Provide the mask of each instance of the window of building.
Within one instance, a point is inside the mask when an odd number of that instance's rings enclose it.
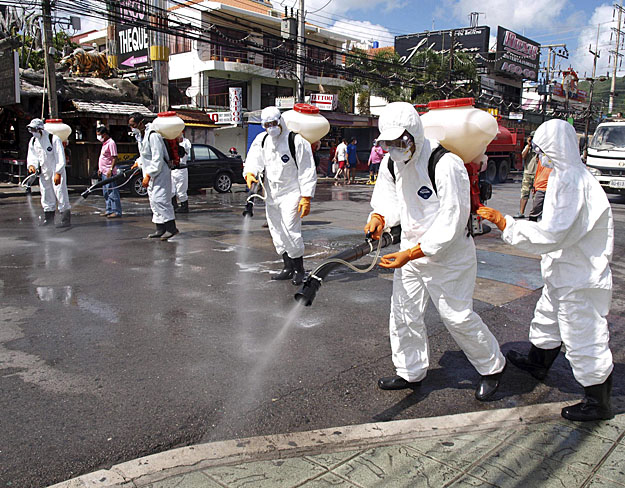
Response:
[[[275,105],[275,99],[279,97],[290,97],[294,95],[294,91],[292,87],[288,87],[273,85],[261,84],[261,106],[262,108]]]
[[[243,39],[248,38],[248,32],[228,28],[221,26],[216,26],[218,32],[214,31],[210,32],[211,43],[210,45],[211,59],[224,61],[247,62],[248,56],[248,47]]]
[[[173,36],[169,36],[169,40],[170,54],[179,54],[189,52],[191,52],[192,48],[192,40],[188,38],[180,36],[175,36],[171,35]]]
[[[201,108],[214,107],[229,107],[229,87],[242,87],[242,108],[247,108],[247,82],[243,81],[223,78],[210,77],[208,80],[208,94],[198,96],[198,102]]]

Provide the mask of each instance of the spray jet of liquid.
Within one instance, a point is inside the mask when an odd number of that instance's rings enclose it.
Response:
[[[265,188],[263,184],[263,175],[261,174],[258,179],[258,182],[253,183],[250,188],[250,194],[246,200],[245,208],[242,214],[245,217],[252,217],[253,215],[254,199],[257,198],[266,201],[266,192]],[[261,190],[264,191],[265,195],[261,195]]]

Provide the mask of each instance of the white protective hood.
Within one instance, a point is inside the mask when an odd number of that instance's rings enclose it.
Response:
[[[610,205],[604,191],[580,159],[575,129],[567,122],[555,119],[542,124],[535,133],[534,142],[553,162],[554,168],[549,178],[544,203],[542,220],[538,222],[516,221],[511,216],[506,216],[507,225],[503,235],[504,240],[529,252],[543,255],[542,269],[544,279],[548,280],[556,287],[588,287],[611,288],[611,274],[609,266],[613,250],[613,223]]]

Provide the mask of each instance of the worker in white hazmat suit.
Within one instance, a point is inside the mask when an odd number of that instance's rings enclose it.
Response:
[[[188,169],[184,167],[182,168],[174,168],[171,170],[172,186],[172,204],[176,213],[189,213],[187,190],[188,192]],[[189,159],[191,151],[191,142],[185,137],[183,132],[178,138],[178,144],[185,150],[185,155],[180,158],[180,165],[185,167]]]
[[[434,167],[434,182],[429,175],[430,156],[439,144],[425,138],[419,115],[411,104],[402,102],[388,104],[379,118],[380,135],[377,139],[389,152],[382,161],[371,201],[373,211],[364,231],[378,239],[384,229],[401,223],[401,251],[386,255],[380,261],[380,267],[395,268],[389,327],[393,361],[397,375],[379,379],[378,386],[384,390],[394,390],[415,387],[425,378],[429,364],[428,341],[424,318],[428,297],[432,300],[449,332],[481,376],[475,395],[481,402],[494,396],[506,363],[496,339],[473,309],[472,300],[477,268],[474,242],[467,229],[470,210],[470,182],[462,160],[451,153],[444,154]]]
[[[27,129],[32,135],[28,145],[27,164],[29,172],[34,173],[39,170],[39,184],[41,196],[41,202],[44,212],[44,219],[40,225],[53,224],[56,209],[58,204],[60,219],[56,227],[69,227],[71,223],[71,212],[67,186],[65,153],[61,139],[45,130],[43,120],[35,118],[28,124]]]
[[[612,258],[614,229],[610,205],[604,191],[582,162],[579,155],[576,133],[571,125],[561,120],[549,120],[537,129],[532,145],[543,166],[552,168],[545,196],[542,221],[538,222],[519,221],[486,207],[478,210],[478,214],[496,224],[502,232],[503,241],[527,251],[542,255],[541,270],[544,286],[530,326],[529,339],[532,346],[527,356],[511,350],[506,356],[512,363],[542,380],[557,356],[563,343],[576,380],[584,387],[585,397],[582,402],[562,409],[562,416],[571,420],[611,419],[612,356],[609,346],[609,333],[606,318],[611,302],[612,278],[609,264]]]
[[[304,244],[301,232],[301,219],[310,212],[310,200],[314,195],[317,179],[314,161],[310,143],[299,134],[290,134],[278,108],[272,106],[261,110],[261,123],[266,132],[260,133],[254,140],[248,152],[243,171],[248,187],[257,182],[261,172],[265,171],[266,212],[269,228],[276,251],[282,256],[284,264],[283,271],[271,278],[275,280],[284,280],[292,278],[292,283],[298,285],[302,283],[305,273],[303,264]]]
[[[174,210],[171,199],[172,192],[171,171],[167,161],[167,150],[162,136],[152,128],[152,124],[146,124],[143,114],[134,113],[130,116],[128,124],[138,143],[142,169],[144,177],[142,184],[147,188],[150,205],[153,215],[152,221],[156,224],[156,231],[148,235],[148,238],[159,238],[164,241],[179,233],[176,226]]]

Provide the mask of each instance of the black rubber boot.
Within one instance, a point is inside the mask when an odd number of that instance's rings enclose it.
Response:
[[[147,237],[150,238],[160,238],[166,231],[165,224],[161,224],[157,223],[156,226],[156,231],[153,233],[148,235]]]
[[[305,272],[303,262],[303,257],[300,257],[292,259],[293,265],[293,270],[292,285],[300,285],[303,281],[305,277]]]
[[[475,398],[480,401],[485,401],[491,398],[496,392],[499,386],[501,377],[502,377],[505,370],[505,365],[504,368],[501,372],[489,375],[482,375],[479,383],[476,389],[475,394]]]
[[[189,212],[188,201],[189,200],[182,202],[180,202],[180,207],[176,210],[178,214],[179,213],[187,213]]]
[[[277,275],[271,277],[272,280],[285,280],[289,279],[293,277],[294,270],[294,266],[293,261],[285,251],[282,256],[284,263],[284,267],[282,271]]]
[[[507,360],[519,368],[529,372],[533,377],[539,380],[543,380],[546,376],[549,369],[557,357],[559,353],[561,346],[553,349],[540,349],[532,344],[528,356],[525,356],[515,351],[509,351],[506,356]]]
[[[59,228],[70,227],[71,225],[71,210],[67,210],[62,212],[61,211],[59,223],[56,224],[56,227]]]
[[[176,196],[173,196],[171,200],[174,210],[175,212],[178,208],[178,204]]]
[[[614,417],[611,407],[612,373],[602,384],[584,387],[585,397],[580,403],[562,409],[561,416],[569,420],[578,421],[608,420]]]
[[[41,226],[50,225],[54,224],[55,211],[44,211],[44,219],[38,224]]]
[[[385,390],[398,390],[410,388],[415,388],[421,386],[421,381],[415,382],[410,382],[401,377],[397,375],[392,376],[380,378],[378,381],[378,388]]]
[[[165,221],[164,227],[165,225],[165,232],[160,238],[161,241],[165,241],[179,233],[179,231],[176,226],[175,221],[176,220],[171,220],[166,222]]]

